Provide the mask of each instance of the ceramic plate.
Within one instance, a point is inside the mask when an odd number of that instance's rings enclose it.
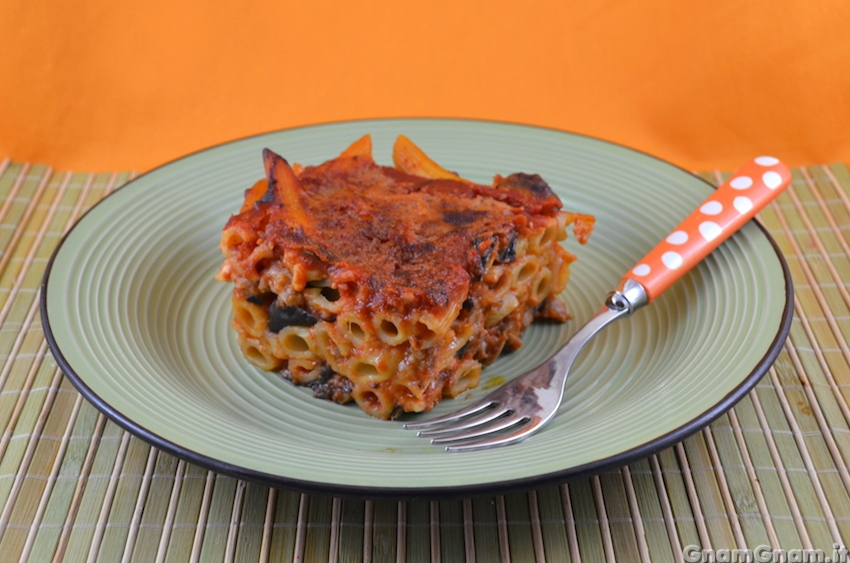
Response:
[[[375,161],[391,165],[391,146],[398,133],[407,135],[441,165],[479,183],[518,171],[540,173],[563,200],[565,208],[597,216],[596,229],[586,247],[569,238],[564,244],[579,257],[563,297],[575,318],[564,325],[532,325],[520,350],[503,356],[485,370],[480,387],[439,405],[434,414],[457,409],[498,383],[519,374],[546,358],[595,312],[624,272],[709,194],[713,187],[679,168],[645,154],[599,140],[552,130],[494,122],[430,119],[395,119],[337,123],[275,132],[232,142],[181,158],[139,177],[98,203],[63,239],[46,272],[41,293],[44,328],[56,360],[83,395],[120,425],[163,450],[216,471],[278,487],[342,495],[417,498],[495,493],[559,482],[628,463],[674,443],[705,426],[746,394],[771,365],[786,337],[791,317],[792,287],[785,262],[768,234],[753,221],[651,305],[602,332],[581,355],[569,380],[560,415],[541,432],[520,444],[486,451],[450,454],[401,428],[401,421],[372,420],[355,406],[324,402],[243,360],[230,325],[229,286],[212,279],[222,260],[218,245],[222,226],[240,207],[244,190],[263,176],[261,150],[267,146],[294,163],[317,164],[333,157],[366,132],[373,136]]]

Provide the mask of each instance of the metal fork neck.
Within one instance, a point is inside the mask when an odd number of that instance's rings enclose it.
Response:
[[[623,315],[618,315],[618,318],[623,318],[631,315],[638,309],[644,306],[648,303],[648,295],[644,287],[638,282],[626,277],[617,289],[609,294],[605,303],[608,308],[614,311],[623,312]]]

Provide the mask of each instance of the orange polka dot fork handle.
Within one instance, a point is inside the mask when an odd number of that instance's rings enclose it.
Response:
[[[630,316],[634,311],[652,301],[741,227],[790,184],[791,176],[788,168],[773,157],[759,157],[744,166],[719,188],[688,217],[624,276],[618,288],[610,294],[601,309],[567,341],[562,348],[541,365],[493,391],[477,402],[452,413],[434,418],[405,424],[405,428],[417,430],[418,435],[429,438],[433,444],[444,445],[448,451],[466,451],[502,446],[520,441],[536,432],[555,416],[563,397],[565,384],[573,363],[584,346],[602,329],[616,320]]]
[[[629,271],[623,278],[620,291],[625,290],[627,279],[637,282],[645,289],[647,303],[652,301],[752,218],[790,184],[791,176],[789,169],[775,157],[761,156],[744,165],[724,183],[676,228]]]

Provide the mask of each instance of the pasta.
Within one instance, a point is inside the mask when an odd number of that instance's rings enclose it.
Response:
[[[444,397],[455,397],[478,384],[482,369],[503,351],[520,347],[523,331],[537,317],[563,322],[569,317],[564,302],[557,297],[567,284],[573,256],[561,244],[570,225],[577,240],[583,245],[593,228],[594,217],[561,210],[562,203],[539,176],[520,173],[495,177],[491,186],[476,184],[440,167],[406,137],[400,135],[393,149],[393,167],[376,165],[371,155],[371,138],[367,135],[353,143],[338,157],[317,166],[292,165],[268,149],[263,154],[266,177],[247,190],[241,210],[229,219],[222,234],[221,247],[225,259],[216,279],[232,283],[233,326],[246,359],[263,370],[278,371],[291,382],[311,388],[315,396],[341,403],[353,401],[372,416],[389,420],[404,412],[428,411]]]

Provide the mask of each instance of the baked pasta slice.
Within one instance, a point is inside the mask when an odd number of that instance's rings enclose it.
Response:
[[[570,224],[578,241],[584,244],[594,225],[592,216],[562,211],[560,200],[539,176],[519,173],[495,178],[491,186],[476,184],[440,167],[404,136],[399,136],[393,151],[394,167],[376,165],[371,154],[371,140],[368,135],[355,142],[338,157],[317,166],[292,166],[282,157],[266,149],[263,155],[266,177],[247,190],[241,211],[227,221],[220,243],[225,259],[217,279],[232,282],[233,326],[246,359],[263,370],[277,370],[294,383],[310,387],[316,396],[341,403],[353,400],[370,415],[387,420],[403,412],[428,411],[445,396],[453,397],[478,384],[482,368],[505,350],[519,348],[524,330],[536,317],[562,321],[569,318],[564,303],[556,297],[566,286],[574,257],[561,246]]]

